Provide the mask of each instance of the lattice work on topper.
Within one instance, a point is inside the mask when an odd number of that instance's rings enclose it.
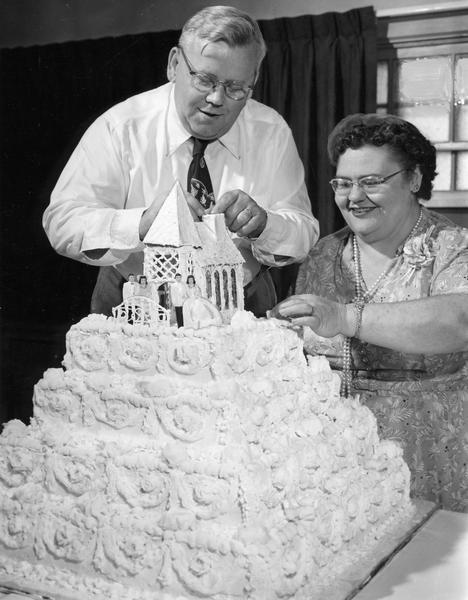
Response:
[[[179,254],[177,250],[171,251],[164,250],[166,251],[164,253],[146,252],[145,257],[145,273],[149,280],[164,281],[170,281],[175,279],[175,275],[180,271],[180,267]]]

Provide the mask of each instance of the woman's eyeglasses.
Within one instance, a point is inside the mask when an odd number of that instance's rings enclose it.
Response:
[[[329,182],[336,195],[344,197],[348,197],[354,185],[355,185],[362,189],[366,194],[371,195],[380,192],[383,184],[391,178],[408,169],[404,168],[384,177],[375,176],[371,175],[362,177],[355,181],[347,178],[332,178]]]
[[[253,88],[253,86],[249,86],[240,82],[234,81],[220,81],[213,75],[202,72],[195,71],[188,60],[182,47],[178,46],[181,53],[188,68],[191,78],[191,82],[194,88],[201,92],[207,93],[212,91],[220,85],[224,88],[226,94],[230,99],[238,101],[244,100]]]

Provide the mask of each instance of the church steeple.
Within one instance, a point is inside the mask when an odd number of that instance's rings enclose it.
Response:
[[[194,248],[201,248],[202,244],[180,183],[177,180],[169,193],[143,241],[147,245],[153,245],[177,248],[185,246],[190,246]]]

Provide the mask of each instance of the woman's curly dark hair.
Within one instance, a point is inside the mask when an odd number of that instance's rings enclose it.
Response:
[[[366,145],[382,146],[387,145],[393,152],[405,169],[412,170],[418,165],[422,174],[421,188],[415,194],[418,198],[429,200],[432,192],[432,182],[436,175],[436,149],[430,142],[414,125],[394,115],[365,114],[357,113],[344,118],[335,126],[328,139],[328,154],[332,165],[336,166],[339,158],[348,148],[356,149]]]

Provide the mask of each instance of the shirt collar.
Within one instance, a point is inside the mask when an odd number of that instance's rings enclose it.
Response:
[[[168,156],[172,154],[192,136],[185,130],[177,113],[174,97],[174,84],[170,82],[169,100],[166,118],[166,136],[167,144],[166,151]]]
[[[239,120],[241,117],[242,111],[229,131],[223,136],[218,140],[235,158],[239,159],[241,158],[240,145],[240,129]]]
[[[184,127],[178,115],[175,104],[174,95],[174,86],[171,82],[171,88],[169,92],[169,101],[166,120],[167,144],[166,151],[168,156],[176,152],[179,147],[192,137]],[[240,127],[238,121],[242,114],[241,113],[235,123],[227,133],[217,140],[223,146],[236,158],[240,160]]]

